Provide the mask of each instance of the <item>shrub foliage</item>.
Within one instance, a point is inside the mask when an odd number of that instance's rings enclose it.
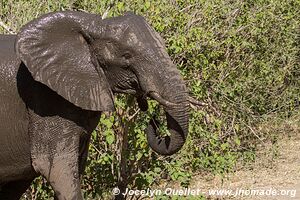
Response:
[[[300,85],[299,44],[300,2],[293,0],[256,0],[250,1],[214,0],[210,1],[200,0],[163,0],[159,1],[141,0],[116,1],[102,0],[85,0],[39,1],[33,0],[23,1],[4,0],[0,2],[1,21],[13,30],[17,32],[22,25],[44,13],[60,10],[78,10],[100,14],[107,12],[108,17],[120,15],[127,11],[132,11],[143,16],[165,39],[169,55],[180,70],[189,88],[190,95],[205,103],[204,107],[193,105],[190,114],[189,136],[187,143],[179,153],[170,157],[161,157],[150,150],[145,137],[144,130],[151,116],[162,112],[155,101],[149,101],[149,110],[144,113],[139,111],[133,97],[120,95],[116,98],[117,112],[103,114],[99,123],[98,129],[93,132],[87,167],[82,183],[85,199],[107,198],[111,196],[110,191],[117,186],[122,189],[126,187],[142,189],[159,187],[164,180],[172,180],[187,188],[193,174],[205,171],[218,174],[223,174],[234,169],[235,164],[240,160],[247,162],[255,158],[256,145],[273,137],[262,133],[258,130],[258,125],[272,118],[289,118],[299,109]],[[53,197],[53,193],[42,178],[37,178],[24,198],[47,199]],[[6,29],[0,26],[0,32],[7,33]]]

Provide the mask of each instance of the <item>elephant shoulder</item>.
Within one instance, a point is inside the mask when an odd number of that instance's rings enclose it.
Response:
[[[16,36],[17,35],[0,35],[0,52],[3,53],[10,53],[14,52],[14,47]]]
[[[12,88],[16,83],[16,78],[19,67],[21,63],[21,61],[17,56],[14,50],[14,45],[16,37],[15,35],[0,35],[0,82],[0,86],[3,91],[4,87],[12,89]]]

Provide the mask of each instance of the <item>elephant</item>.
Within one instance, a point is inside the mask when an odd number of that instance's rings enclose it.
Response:
[[[146,111],[148,107],[147,99],[156,100],[164,109],[169,132],[169,136],[162,136],[157,127],[157,122],[153,117],[145,131],[149,146],[158,154],[169,156],[179,151],[185,143],[188,133],[189,115],[188,92],[184,81],[167,52],[165,43],[158,33],[149,25],[143,17],[130,12],[126,13],[121,16],[102,19],[100,15],[76,11],[59,11],[45,14],[24,25],[16,35],[0,35],[0,185],[0,199],[19,199],[35,177],[42,176],[50,183],[57,199],[83,199],[80,188],[80,176],[84,171],[91,134],[98,124],[102,112],[115,111],[114,100],[114,95],[120,93],[133,95],[142,111]]]

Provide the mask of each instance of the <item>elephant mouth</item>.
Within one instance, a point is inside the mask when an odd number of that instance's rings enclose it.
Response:
[[[141,111],[145,111],[144,112],[148,110],[148,103],[146,98],[144,97],[138,97],[137,100],[138,105]]]

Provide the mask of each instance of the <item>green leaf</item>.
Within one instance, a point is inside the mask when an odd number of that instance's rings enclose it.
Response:
[[[115,140],[115,136],[112,134],[108,134],[110,135],[106,135],[106,140],[109,145],[111,145]]]
[[[239,138],[237,136],[236,138],[235,136],[234,141],[239,147],[241,144],[241,142]]]

